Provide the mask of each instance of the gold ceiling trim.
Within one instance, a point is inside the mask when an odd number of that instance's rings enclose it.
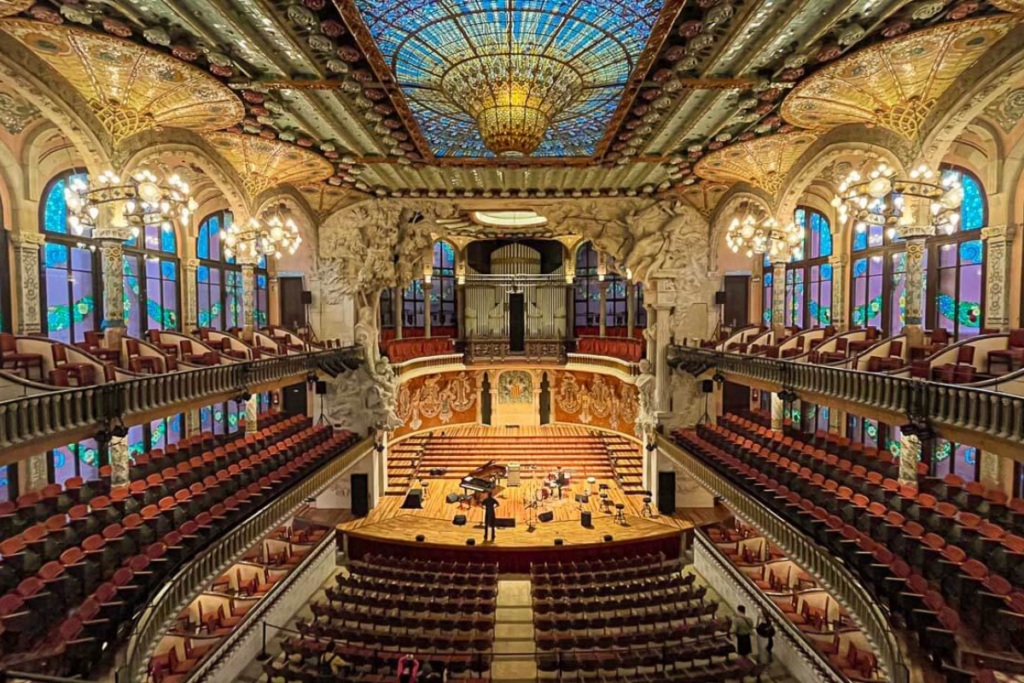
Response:
[[[794,88],[784,101],[781,110],[783,118],[794,125],[817,130],[827,130],[844,124],[859,123],[877,125],[893,131],[912,141],[916,139],[920,126],[947,89],[993,45],[1013,28],[1018,18],[1008,15],[949,23],[915,32],[865,48],[817,71]]]
[[[236,124],[245,114],[241,101],[231,90],[207,73],[170,56],[126,40],[69,26],[17,19],[0,20],[0,27],[60,74],[86,101],[116,144],[137,133],[156,128],[180,128],[199,132],[220,129]]]
[[[324,182],[300,184],[297,188],[318,218],[322,220],[356,200],[366,198],[364,194],[344,187],[334,186]]]
[[[5,17],[17,14],[27,9],[33,5],[36,0],[0,0],[0,17]]]
[[[222,132],[205,133],[205,138],[237,171],[250,198],[255,198],[268,189],[287,183],[295,185],[321,181],[332,175],[334,169],[330,162],[318,155],[295,145],[246,134]]]
[[[991,4],[1000,10],[1013,13],[1024,13],[1024,0],[990,0]]]
[[[706,180],[723,183],[747,182],[774,195],[780,188],[789,171],[799,158],[817,140],[818,134],[807,130],[789,133],[772,135],[729,146],[705,156],[694,169],[696,175]]]

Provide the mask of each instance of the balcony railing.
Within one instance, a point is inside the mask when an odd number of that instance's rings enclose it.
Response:
[[[168,626],[188,603],[194,600],[204,587],[232,566],[250,548],[265,535],[285,522],[305,503],[307,498],[318,495],[373,448],[373,439],[367,438],[315,471],[227,533],[209,545],[174,574],[151,600],[135,621],[135,626],[129,639],[123,668],[118,672],[117,680],[123,683],[142,683],[148,679],[148,664],[153,651]]]
[[[897,640],[880,606],[848,569],[825,548],[706,464],[666,438],[659,436],[658,447],[697,482],[723,500],[730,509],[745,522],[755,527],[791,559],[802,567],[847,610],[878,654],[884,680],[900,683],[907,683],[909,675]]]
[[[1024,397],[1000,392],[987,388],[953,385],[868,372],[685,347],[676,346],[670,350],[670,365],[694,372],[713,368],[724,374],[806,394],[812,394],[837,401],[864,405],[883,412],[899,414],[908,418],[927,419],[930,425],[940,432],[945,428],[959,432],[977,432],[1007,442],[1016,448],[1024,443]]]
[[[118,421],[127,426],[145,421],[160,411],[172,412],[176,408],[183,410],[210,396],[230,394],[253,393],[293,377],[302,377],[317,370],[321,363],[344,363],[350,366],[361,361],[361,351],[354,347],[156,375],[129,380],[43,393],[16,399],[0,402],[0,453],[31,446],[36,452],[72,442],[83,433],[105,429],[111,422]]]

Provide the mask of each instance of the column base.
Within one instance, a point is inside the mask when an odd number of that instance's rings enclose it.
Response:
[[[119,349],[122,338],[128,335],[126,328],[122,326],[116,327],[107,327],[104,331],[104,343],[106,348],[115,349]]]
[[[915,324],[913,325],[905,325],[903,329],[903,334],[907,336],[906,344],[911,347],[922,345],[924,342],[924,330],[923,325]]]

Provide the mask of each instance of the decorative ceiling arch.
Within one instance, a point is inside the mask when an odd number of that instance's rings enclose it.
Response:
[[[322,157],[299,146],[251,135],[226,132],[205,133],[205,138],[212,146],[237,172],[250,199],[255,202],[263,192],[283,184],[297,184],[321,181],[331,176],[334,170],[332,164]]]
[[[337,211],[355,202],[365,199],[365,195],[354,190],[341,186],[336,186],[326,182],[309,182],[296,185],[297,190],[301,193],[313,214],[320,222]]]
[[[35,0],[0,0],[0,17],[12,16],[25,10],[32,6],[35,2]]]
[[[0,28],[45,62],[79,92],[116,145],[137,133],[163,127],[202,131],[221,129],[238,123],[245,114],[243,104],[233,92],[214,77],[182,61],[130,41],[68,25],[8,18],[0,23]]]
[[[774,195],[782,185],[788,172],[799,158],[816,140],[818,134],[808,131],[795,131],[751,140],[726,147],[703,158],[694,169],[695,174],[704,179],[728,184],[744,182]]]
[[[786,121],[805,128],[823,130],[852,123],[877,125],[894,131],[914,142],[921,126],[945,91],[991,47],[1008,33],[1016,23],[1016,18],[1008,14],[971,20],[947,23],[915,32],[865,48],[822,68],[796,86],[783,102],[781,113]]]

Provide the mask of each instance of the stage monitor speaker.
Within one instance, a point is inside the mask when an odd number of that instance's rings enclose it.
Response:
[[[466,541],[466,545],[469,546],[475,546],[476,542],[474,538],[468,538]]]
[[[510,293],[508,297],[509,314],[510,352],[525,352],[525,301],[523,293]]]
[[[538,514],[538,520],[541,522],[548,522],[553,521],[553,516],[554,516],[552,511],[545,511]]]
[[[462,514],[456,514],[453,520],[453,524],[457,526],[462,526],[466,525],[467,521],[466,515]]]
[[[302,291],[301,296],[301,300],[304,305],[308,305],[312,304],[312,291]]]
[[[676,502],[675,498],[676,488],[676,473],[673,471],[663,471],[658,473],[658,509],[660,514],[667,515],[671,515],[675,514]]]
[[[415,540],[420,543],[425,542],[425,536],[421,534],[416,536]]]
[[[726,291],[719,291],[715,293],[715,305],[726,305]]]
[[[554,545],[557,546],[563,546],[565,541],[561,538],[557,538],[555,539],[554,540]]]
[[[582,504],[589,504],[589,495],[585,494],[575,494],[575,502]]]
[[[495,518],[495,528],[515,528],[516,525],[516,521],[514,517],[510,517],[506,518]]]
[[[351,493],[351,508],[352,514],[356,517],[365,517],[369,512],[369,474],[352,474],[350,479]]]
[[[708,394],[713,393],[714,389],[714,380],[707,379],[702,381],[701,388],[703,393]]]
[[[604,542],[611,542],[614,540],[612,535],[610,534],[606,534],[603,538]]]
[[[592,528],[592,514],[590,510],[586,510],[581,512],[581,526],[587,528]]]
[[[449,504],[453,504],[459,502],[459,494],[455,493],[449,493],[446,498],[446,500]]]
[[[316,382],[316,395],[327,395],[327,385],[326,381],[321,380]]]

